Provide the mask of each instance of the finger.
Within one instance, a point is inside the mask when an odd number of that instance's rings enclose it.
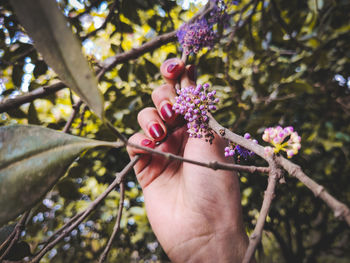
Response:
[[[156,109],[154,108],[149,107],[140,111],[138,115],[138,121],[140,126],[148,137],[151,138],[156,141],[160,141],[164,139],[166,135],[167,131],[166,127],[163,122]]]
[[[175,91],[173,86],[169,84],[165,84],[155,89],[152,93],[152,98],[154,105],[155,105],[158,112],[162,119],[169,125],[173,124],[176,119],[177,115],[173,109],[173,105],[175,102],[175,95],[176,97]]]
[[[185,66],[184,62],[180,59],[178,58],[173,58],[169,59],[164,62],[163,63],[160,68],[160,71],[167,83],[174,85],[177,81],[177,80],[182,74],[184,72]]]
[[[187,65],[184,71],[184,72],[181,77],[181,87],[186,87],[196,85],[196,69],[194,65]]]
[[[126,147],[127,151],[131,160],[135,155],[139,154],[143,154],[140,158],[140,160],[135,164],[134,169],[136,174],[140,173],[150,162],[152,158],[152,156],[145,151],[141,149],[129,146]],[[129,138],[129,143],[142,146],[152,148],[152,150],[155,146],[155,142],[149,138],[145,135],[140,133],[135,134]]]

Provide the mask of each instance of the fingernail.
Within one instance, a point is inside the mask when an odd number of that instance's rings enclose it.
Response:
[[[153,148],[152,145],[152,141],[148,139],[145,139],[141,141],[141,145],[147,147]]]
[[[169,103],[164,104],[161,108],[160,111],[160,112],[162,116],[165,121],[169,121],[170,120],[174,117],[175,113],[172,108],[172,105]]]
[[[156,123],[151,126],[150,125],[149,131],[150,135],[155,139],[159,139],[159,138],[163,137],[164,133],[164,131],[160,124]]]
[[[197,73],[196,75],[196,70],[194,65],[190,65],[187,70],[188,78],[193,81],[196,81]]]
[[[178,68],[179,64],[177,63],[170,63],[172,64],[168,65],[167,69],[168,73],[172,73]]]

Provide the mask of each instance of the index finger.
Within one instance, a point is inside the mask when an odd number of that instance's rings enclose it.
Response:
[[[170,84],[174,86],[177,82],[177,81],[183,73],[185,69],[185,65],[183,61],[181,59],[177,58],[172,58],[163,62],[163,63],[160,68],[160,71],[162,75],[168,84]]]

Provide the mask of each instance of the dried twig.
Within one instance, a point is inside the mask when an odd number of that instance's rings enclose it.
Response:
[[[124,182],[121,182],[120,185],[120,196],[118,212],[115,224],[113,230],[113,231],[103,252],[100,257],[99,262],[100,263],[104,262],[111,248],[113,240],[114,240],[117,233],[120,227],[120,223],[122,214],[124,200],[125,188]]]
[[[212,161],[208,162],[208,163],[182,157],[181,156],[166,152],[158,151],[158,150],[142,146],[130,142],[126,142],[128,146],[136,148],[141,149],[147,152],[158,155],[170,160],[175,160],[183,162],[191,163],[196,165],[206,167],[215,170],[221,169],[222,170],[231,170],[245,172],[253,173],[255,172],[268,173],[270,168],[266,167],[246,166],[242,165],[232,164],[223,163],[216,161]]]
[[[102,25],[98,28],[92,31],[85,35],[86,36],[81,37],[82,42],[83,41],[90,37],[94,35],[101,30],[106,28],[107,25],[109,21],[113,16],[115,10],[119,1],[120,0],[115,0],[111,6],[109,12]]]
[[[257,246],[261,242],[262,233],[266,218],[271,205],[275,190],[276,184],[281,175],[281,171],[276,165],[275,160],[269,160],[270,168],[270,175],[268,178],[268,185],[264,195],[263,203],[260,212],[255,228],[253,232],[249,238],[249,244],[244,257],[242,263],[249,263],[252,259]]]
[[[2,261],[10,251],[13,246],[18,240],[20,238],[21,232],[22,232],[24,228],[28,217],[30,213],[30,210],[29,210],[24,213],[19,221],[16,225],[13,231],[1,245],[0,247],[0,251],[3,250],[8,244],[8,246],[2,255],[0,255],[0,262],[2,262]]]
[[[71,224],[66,224],[64,229],[60,230],[60,235],[58,236],[47,244],[35,255],[30,263],[39,262],[41,258],[59,242],[66,236],[82,222],[104,199],[118,184],[120,184],[126,175],[133,167],[137,162],[141,156],[135,156],[129,163],[129,164],[124,167],[122,171],[116,174],[116,178],[100,196],[94,200],[76,221]]]
[[[79,131],[79,136],[80,136],[85,125],[84,121],[85,119],[85,114],[88,108],[88,107],[86,104],[83,108],[82,113],[81,111],[80,123],[78,127]]]
[[[69,133],[70,128],[79,111],[81,106],[83,102],[80,98],[77,103],[76,103],[72,106],[73,110],[73,111],[70,117],[66,123],[65,126],[62,131],[65,133]]]

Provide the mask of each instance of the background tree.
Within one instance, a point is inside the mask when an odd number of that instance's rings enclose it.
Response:
[[[254,0],[237,2],[229,8],[229,26],[215,28],[221,37],[211,50],[205,49],[187,59],[197,67],[198,83],[211,82],[221,100],[213,117],[224,126],[238,134],[248,132],[263,145],[262,134],[267,127],[292,125],[301,137],[302,146],[299,153],[292,160],[337,199],[346,204],[350,202],[348,176],[350,168],[349,156],[350,142],[350,99],[349,22],[350,3],[345,0],[326,1],[314,0],[305,1]],[[126,137],[139,130],[136,119],[139,110],[152,104],[150,94],[162,81],[158,68],[166,58],[180,56],[181,52],[175,33],[183,23],[188,21],[202,8],[200,4],[186,6],[187,1],[141,1],[135,0],[95,1],[72,1],[57,1],[73,31],[80,40],[84,51],[99,80],[99,88],[103,96],[105,118]],[[78,98],[79,91],[70,86],[73,92],[63,84],[34,47],[33,42],[21,25],[10,1],[0,1],[0,125],[6,127],[12,124],[33,124],[101,141],[115,141],[118,137],[91,109]],[[29,260],[50,242],[60,228],[72,218],[73,223],[115,180],[114,174],[120,171],[130,162],[124,148],[101,148],[90,150],[75,160],[66,173],[43,199],[15,221],[21,223],[9,222],[0,229],[1,256],[12,242],[12,247],[2,259],[11,260]],[[296,178],[284,174],[285,183],[277,185],[274,199],[267,218],[258,255],[262,262],[346,262],[350,260],[349,227],[344,221],[335,219],[331,210]],[[122,183],[96,206],[91,208],[91,213],[45,255],[41,262],[91,262],[99,259],[113,230],[122,192]],[[114,240],[108,257],[111,262],[167,262],[167,258],[150,229],[144,209],[142,193],[131,171],[124,179],[125,185],[124,210],[117,236]],[[247,231],[251,234],[256,224],[268,180],[263,173],[241,172],[240,176],[243,208]],[[257,156],[247,160],[239,159],[241,165],[265,166],[266,162]]]

